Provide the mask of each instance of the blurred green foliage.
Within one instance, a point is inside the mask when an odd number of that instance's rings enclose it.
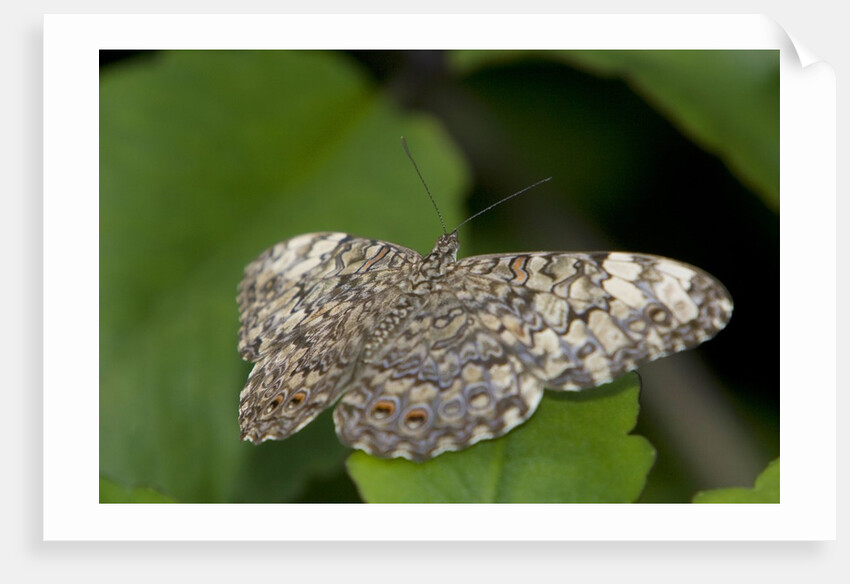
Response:
[[[237,398],[250,369],[235,352],[238,323],[235,296],[243,267],[269,245],[304,232],[336,230],[388,240],[427,253],[439,233],[439,222],[398,142],[404,134],[450,228],[469,213],[544,176],[556,175],[552,183],[475,220],[461,233],[461,255],[572,245],[596,220],[625,235],[624,225],[637,225],[633,232],[679,242],[693,225],[662,230],[635,213],[646,206],[637,191],[670,192],[670,185],[656,183],[677,137],[643,110],[622,107],[619,88],[579,79],[566,62],[605,76],[621,75],[695,141],[718,155],[775,210],[778,206],[778,124],[742,125],[711,116],[741,110],[698,83],[701,73],[711,73],[713,87],[750,78],[765,84],[779,61],[770,56],[712,61],[702,54],[548,54],[542,62],[525,52],[523,66],[504,66],[506,55],[490,54],[492,69],[475,54],[451,53],[444,77],[420,79],[379,62],[392,56],[319,52],[198,51],[144,54],[102,69],[100,102],[100,460],[102,502],[136,501],[139,486],[180,502],[242,502],[357,501],[358,493],[345,473],[348,450],[337,441],[328,412],[288,440],[255,446],[238,441]],[[485,442],[422,465],[351,455],[348,466],[365,500],[457,500],[634,501],[641,492],[654,457],[652,447],[641,437],[624,435],[635,425],[637,390],[633,377],[607,388],[576,395],[548,394],[533,419],[501,440]],[[772,233],[774,213],[755,207],[751,215],[724,212],[723,205],[743,197],[700,174],[699,185],[718,192],[703,212],[710,222],[714,212],[746,222],[754,239]],[[746,316],[771,307],[761,302],[736,315],[738,330],[766,329]],[[753,422],[770,452],[776,441],[770,415]],[[679,468],[665,444],[656,444],[661,468]],[[719,272],[738,302],[750,288]],[[684,477],[669,491],[690,499],[692,477]],[[708,248],[697,241],[695,255],[683,257],[713,271],[698,255]],[[706,196],[690,191],[678,200],[702,204]],[[707,259],[721,265],[719,239]],[[733,376],[731,383],[746,388],[753,380]],[[755,355],[746,370],[764,371]],[[739,154],[752,149],[768,163]],[[751,276],[769,284],[770,278],[755,271]],[[751,94],[736,95],[753,108]],[[559,440],[562,448],[546,449],[551,440]],[[515,227],[498,222],[512,215]]]
[[[778,458],[769,464],[765,470],[756,480],[753,488],[728,488],[703,491],[696,494],[693,503],[780,503],[780,462]]]
[[[708,150],[716,153],[773,208],[779,208],[779,176],[777,169],[779,154],[779,103],[778,98],[779,74],[774,51],[677,51],[580,50],[540,52],[541,57],[560,60],[598,75],[622,79],[683,131]],[[461,71],[472,71],[479,67],[529,58],[530,51],[461,51],[453,54],[454,65]]]
[[[99,481],[99,501],[102,503],[173,503],[173,500],[150,488],[145,487],[127,488],[101,477]]]

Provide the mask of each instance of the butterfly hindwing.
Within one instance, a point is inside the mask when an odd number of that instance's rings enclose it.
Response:
[[[344,443],[382,457],[399,456],[415,460],[425,460],[442,452],[462,449],[478,441],[503,435],[529,417],[535,410],[543,394],[542,386],[517,357],[515,349],[480,323],[476,314],[460,302],[452,291],[430,293],[404,320],[378,350],[367,357],[333,414],[338,434]]]

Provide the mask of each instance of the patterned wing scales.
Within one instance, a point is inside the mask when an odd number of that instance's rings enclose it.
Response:
[[[450,290],[429,294],[422,301],[382,344],[380,349],[367,357],[333,414],[337,432],[344,443],[382,457],[399,456],[418,461],[427,459],[446,451],[458,450],[484,439],[501,436],[528,418],[535,410],[543,394],[542,383],[524,367],[512,348],[480,323],[476,314],[471,312]]]
[[[400,456],[419,461],[509,432],[536,411],[545,387],[572,391],[605,383],[645,362],[698,345],[724,327],[732,314],[732,301],[722,285],[700,269],[658,256],[618,253],[549,253],[479,256],[456,261],[457,234],[444,234],[427,257],[393,244],[336,233],[318,233],[296,237],[272,247],[246,268],[238,298],[241,312],[240,353],[256,363],[240,396],[240,423],[243,438],[254,442],[288,437],[338,400],[333,419],[342,442],[381,457]]]
[[[646,362],[693,347],[710,338],[726,325],[732,313],[732,300],[723,285],[699,268],[658,256],[621,253],[534,253],[521,255],[496,255],[465,258],[458,262],[458,297],[478,315],[482,323],[505,343],[512,346],[529,369],[545,386],[553,389],[574,390],[602,384]]]
[[[384,242],[353,237],[342,233],[318,233],[299,236],[280,243],[267,250],[246,268],[238,296],[241,318],[239,349],[242,357],[256,363],[240,396],[239,420],[243,439],[259,442],[268,439],[282,439],[294,433],[335,402],[350,376],[370,322],[380,317],[383,305],[395,294],[394,286],[421,257],[414,251]]]

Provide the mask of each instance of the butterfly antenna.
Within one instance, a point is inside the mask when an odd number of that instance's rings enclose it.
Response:
[[[432,203],[435,209],[442,227],[443,234],[447,236],[446,226],[444,219],[420,171],[419,170],[417,165],[409,150],[407,143],[404,137],[402,135],[401,140],[403,148],[407,156],[410,160]]]
[[[552,177],[548,177],[524,188],[502,199],[482,210],[476,213],[462,222],[455,228],[455,232],[466,223],[499,205],[517,196],[518,196],[531,189],[538,186],[543,183],[547,182],[552,179]]]

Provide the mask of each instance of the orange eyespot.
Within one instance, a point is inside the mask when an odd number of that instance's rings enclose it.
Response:
[[[426,410],[417,408],[409,411],[404,417],[404,422],[407,427],[411,429],[416,429],[422,427],[428,421],[428,413]]]
[[[291,409],[297,407],[304,402],[307,396],[306,392],[302,390],[299,390],[292,395],[287,404],[287,409]]]
[[[387,400],[380,400],[374,404],[371,410],[371,415],[377,419],[386,419],[394,414],[396,407],[394,402]]]
[[[266,408],[267,413],[272,411],[278,407],[282,403],[283,399],[283,394],[279,394],[271,400]]]

